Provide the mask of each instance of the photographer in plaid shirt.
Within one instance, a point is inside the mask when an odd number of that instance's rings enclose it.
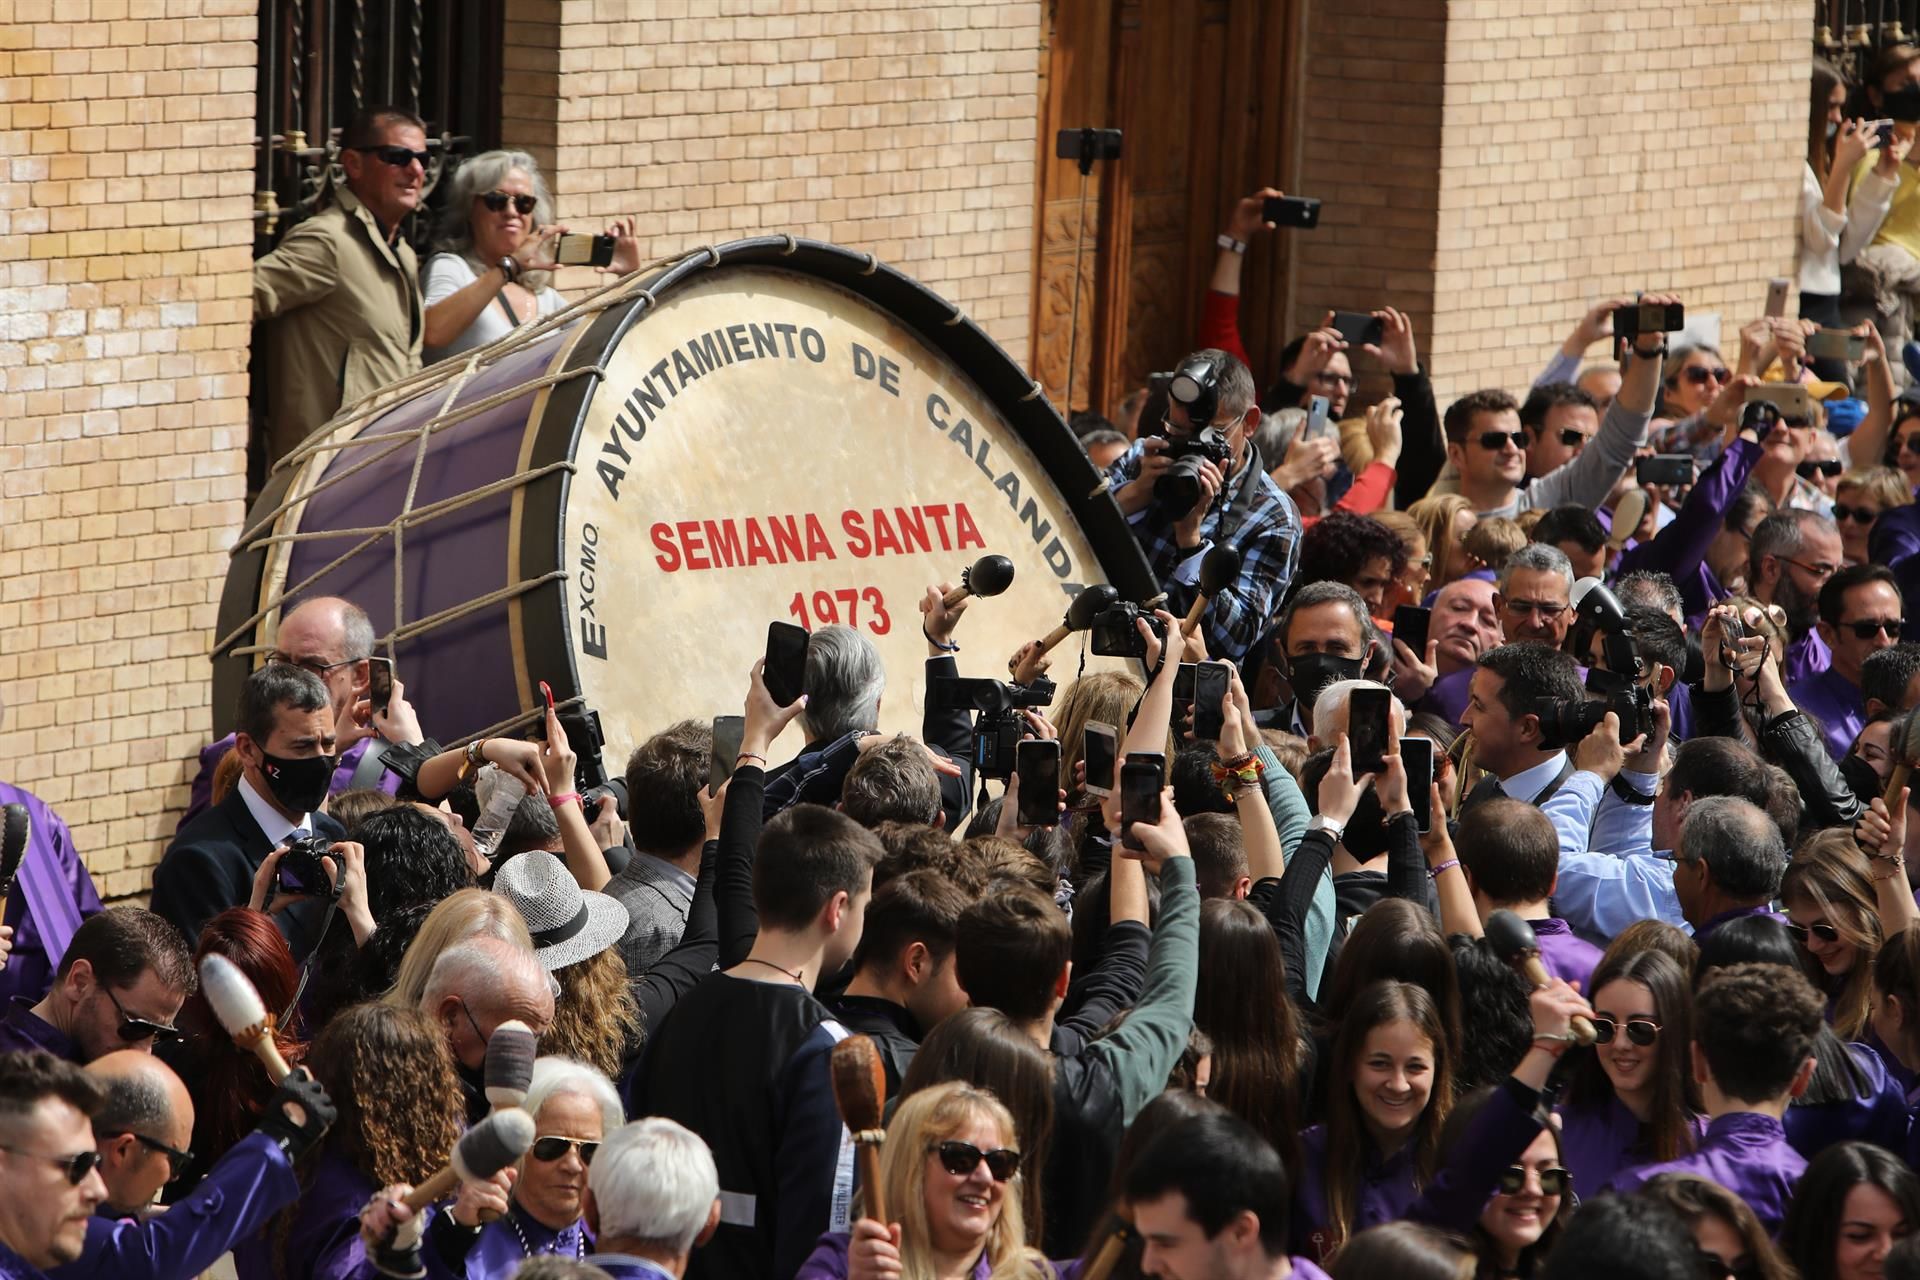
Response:
[[[1203,615],[1201,629],[1210,655],[1239,662],[1274,622],[1296,566],[1302,523],[1296,504],[1270,478],[1251,437],[1260,419],[1252,376],[1243,362],[1219,349],[1203,349],[1180,362],[1174,383],[1188,377],[1200,385],[1201,398],[1185,397],[1197,407],[1212,401],[1213,413],[1206,422],[1193,423],[1179,393],[1168,395],[1166,416],[1161,423],[1141,422],[1141,438],[1108,469],[1109,484],[1168,596],[1167,609],[1182,616],[1195,598],[1201,559],[1209,548],[1221,544],[1239,551],[1242,569],[1231,586],[1214,596]],[[1171,471],[1189,473],[1193,482],[1178,501],[1170,503],[1163,479]],[[1194,442],[1215,444],[1217,458],[1187,452]]]

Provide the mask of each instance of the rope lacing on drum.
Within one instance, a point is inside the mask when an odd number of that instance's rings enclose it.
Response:
[[[688,262],[703,252],[714,266],[723,260],[717,248],[710,246],[655,260],[554,313],[526,323],[501,340],[461,357],[431,365],[362,397],[317,430],[274,466],[295,472],[282,501],[247,528],[236,542],[233,554],[327,538],[356,539],[346,552],[297,582],[274,581],[286,571],[285,554],[265,567],[260,607],[214,645],[213,656],[260,653],[266,646],[238,644],[272,614],[385,537],[394,540],[394,629],[378,641],[390,654],[400,639],[523,594],[564,575],[563,570],[523,580],[424,619],[406,621],[404,610],[404,547],[406,531],[559,472],[575,472],[572,461],[561,461],[520,472],[463,494],[416,508],[414,504],[428,444],[433,436],[518,399],[549,394],[551,388],[580,378],[605,378],[608,369],[598,362],[559,370],[571,343],[557,347],[546,373],[471,403],[455,405],[458,395],[479,372],[573,326],[575,322],[639,300],[648,310],[658,305],[653,292],[642,284],[659,270]],[[391,521],[363,528],[270,532],[307,502],[410,446],[416,451],[403,504]],[[358,434],[371,421],[395,407],[446,387],[437,412],[405,430],[366,436]],[[360,457],[308,485],[333,456],[360,449]]]
[[[1110,490],[1110,480],[1106,474],[1102,473],[1100,481],[1087,495],[1089,499],[1095,498]]]
[[[861,273],[862,276],[871,276],[876,274],[879,265],[876,256],[869,252],[866,256],[866,264]]]
[[[792,256],[797,253],[798,243],[795,237],[790,233],[784,233],[785,245],[782,251],[782,256]]]
[[[944,323],[947,327],[956,326],[966,322],[967,318],[965,312],[958,304],[954,304],[950,317]]]
[[[1021,402],[1026,403],[1043,397],[1044,391],[1042,384],[1038,380],[1034,380],[1027,394],[1021,397]]]

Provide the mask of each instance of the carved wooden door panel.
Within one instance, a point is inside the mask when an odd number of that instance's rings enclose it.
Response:
[[[1032,352],[1035,374],[1058,406],[1066,407],[1068,352],[1074,353],[1071,408],[1112,413],[1120,400],[1193,347],[1215,250],[1214,238],[1237,198],[1267,182],[1285,187],[1291,167],[1296,75],[1291,71],[1300,0],[1051,0],[1044,19]],[[1284,343],[1285,263],[1263,247],[1250,256],[1243,284],[1242,330],[1257,363]],[[1096,166],[1086,201],[1087,235],[1081,259],[1077,333],[1072,295],[1081,181],[1076,163],[1053,157],[1057,129],[1115,125],[1125,132],[1122,158]]]

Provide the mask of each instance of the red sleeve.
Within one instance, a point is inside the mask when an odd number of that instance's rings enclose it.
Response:
[[[1199,330],[1199,343],[1201,347],[1210,347],[1223,350],[1239,359],[1251,369],[1251,362],[1242,344],[1237,322],[1239,296],[1210,289],[1206,294]]]
[[[1336,505],[1335,510],[1362,515],[1371,514],[1382,506],[1393,489],[1396,478],[1396,469],[1382,462],[1374,462],[1364,469]]]

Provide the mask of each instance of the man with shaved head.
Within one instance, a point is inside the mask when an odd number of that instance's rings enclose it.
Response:
[[[185,1085],[166,1064],[150,1054],[120,1050],[95,1059],[85,1071],[99,1086],[104,1098],[90,1120],[106,1195],[88,1221],[80,1256],[48,1271],[53,1280],[186,1280],[203,1272],[297,1198],[299,1190],[292,1163],[321,1139],[336,1114],[330,1099],[303,1069],[292,1073],[267,1105],[260,1125],[214,1162],[194,1189],[162,1213],[152,1208],[163,1188],[187,1174],[195,1162],[188,1148],[194,1128],[194,1106]]]
[[[377,786],[391,794],[398,790],[399,777],[378,767],[378,757],[361,767],[367,753],[379,740],[417,744],[423,740],[411,709],[397,693],[387,714],[363,724],[354,716],[355,705],[368,697],[374,640],[373,626],[364,609],[340,597],[324,596],[304,600],[281,616],[267,661],[288,663],[313,673],[326,688],[330,721],[340,742],[337,766],[329,790],[330,795],[355,785]],[[211,805],[213,779],[220,761],[235,746],[236,736],[231,734],[200,751],[201,769],[192,786],[189,805],[177,830]]]

